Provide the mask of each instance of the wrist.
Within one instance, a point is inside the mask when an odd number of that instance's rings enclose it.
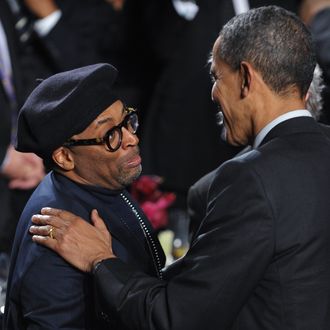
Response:
[[[98,261],[92,265],[92,266],[91,272],[94,276],[101,265],[104,260],[103,258],[102,260]]]
[[[92,263],[91,273],[94,275],[98,270],[104,261],[111,259],[116,258],[114,255],[113,256],[109,257],[111,256],[102,259],[98,259]]]

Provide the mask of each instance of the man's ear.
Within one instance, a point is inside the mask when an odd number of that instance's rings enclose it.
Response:
[[[71,149],[69,149],[65,147],[58,147],[52,154],[52,158],[55,163],[62,169],[66,171],[68,171],[74,169],[74,159],[70,150]]]
[[[250,90],[251,86],[251,82],[253,74],[251,65],[247,62],[243,61],[240,64],[240,68],[241,88],[241,98],[243,98],[247,96]]]

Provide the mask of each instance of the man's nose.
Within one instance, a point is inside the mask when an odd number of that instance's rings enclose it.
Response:
[[[126,147],[138,145],[139,141],[139,139],[137,135],[130,132],[127,128],[123,127],[122,126],[123,139],[122,144],[123,148],[127,148]]]

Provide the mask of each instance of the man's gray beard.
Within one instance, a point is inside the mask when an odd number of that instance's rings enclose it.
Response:
[[[130,175],[129,175],[126,173],[119,173],[119,175],[117,179],[117,182],[121,184],[123,187],[127,187],[128,186],[139,177],[142,171],[142,167],[140,164],[139,166],[136,171],[136,172]]]

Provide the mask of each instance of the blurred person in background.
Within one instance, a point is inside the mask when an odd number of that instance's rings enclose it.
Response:
[[[44,175],[44,167],[41,159],[32,153],[26,154],[18,152],[14,149],[16,128],[16,119],[18,110],[24,101],[29,87],[33,84],[34,77],[29,76],[26,64],[28,55],[24,53],[25,49],[15,28],[16,24],[15,18],[7,1],[0,1],[0,111],[1,115],[0,128],[1,145],[0,152],[0,204],[1,208],[0,219],[0,319],[3,312],[4,301],[6,292],[6,283],[9,264],[9,255],[11,251],[16,225],[22,210],[34,187],[40,182]]]
[[[318,62],[323,72],[323,76],[325,83],[325,88],[323,92],[323,96],[324,104],[322,114],[320,118],[320,121],[326,124],[330,124],[330,23],[330,0],[301,0],[300,3],[299,14],[302,19],[310,29],[314,40]]]
[[[140,109],[140,116],[144,113],[147,92],[146,81],[149,74],[144,69],[149,57],[145,42],[145,37],[141,31],[142,19],[140,13],[142,5],[133,0],[42,0],[21,0],[21,7],[33,24],[34,30],[52,63],[54,73],[100,62],[111,63],[117,67],[121,73],[115,87],[119,95],[124,96],[128,103]]]

